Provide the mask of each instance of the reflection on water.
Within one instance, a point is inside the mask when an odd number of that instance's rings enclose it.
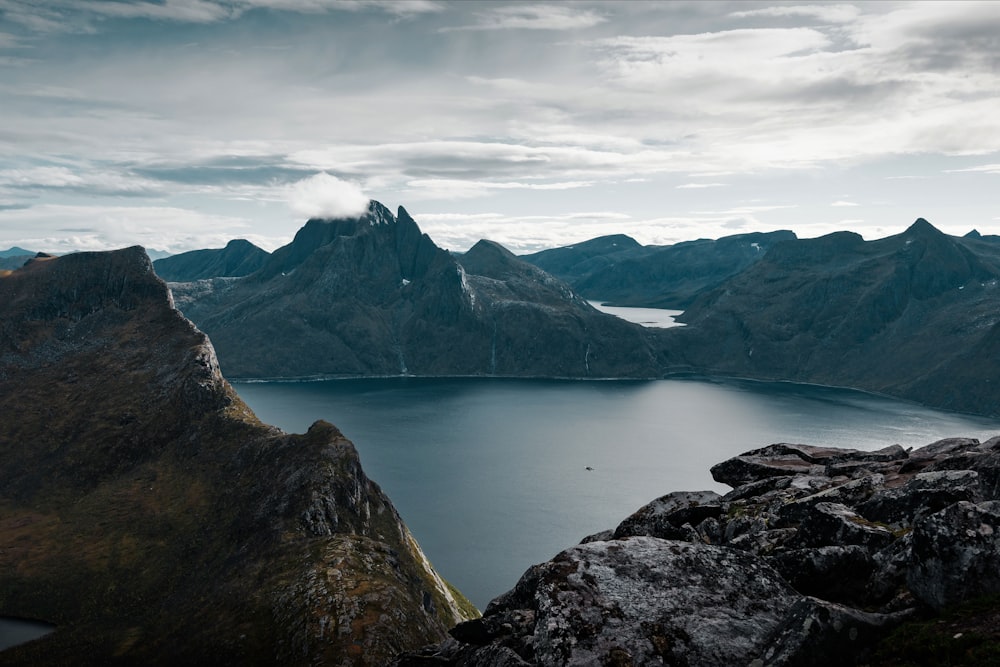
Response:
[[[626,516],[654,498],[674,490],[728,489],[710,479],[709,467],[741,452],[780,441],[875,450],[888,445],[920,446],[950,435],[987,438],[1000,432],[999,422],[932,410],[912,404],[853,391],[782,383],[689,380],[576,382],[547,380],[390,378],[299,383],[238,384],[235,388],[262,420],[292,432],[304,432],[316,418],[335,423],[357,446],[365,470],[388,494],[438,570],[482,608],[493,597],[511,588],[527,566],[546,560],[592,533],[615,526]]]

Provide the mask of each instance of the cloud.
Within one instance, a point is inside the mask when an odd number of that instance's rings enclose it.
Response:
[[[545,183],[521,182],[502,182],[463,180],[459,179],[417,179],[406,182],[407,193],[416,199],[465,199],[486,196],[496,191],[503,190],[565,190],[591,187],[595,182],[588,181],[549,182]]]
[[[441,32],[459,31],[504,30],[520,29],[531,30],[578,30],[592,27],[603,23],[608,19],[592,10],[583,9],[578,5],[570,4],[559,5],[532,5],[522,4],[498,7],[489,11],[476,14],[477,24],[442,28]]]
[[[854,207],[859,205],[853,202],[843,200],[839,200],[830,204],[830,206],[835,207]]]
[[[342,180],[325,172],[322,172],[291,185],[288,189],[288,202],[293,211],[309,218],[333,218],[356,217],[366,213],[370,200],[356,183]]]
[[[44,204],[37,206],[7,210],[0,208],[0,226],[11,243],[28,249],[59,253],[77,250],[109,250],[138,244],[148,248],[173,252],[209,247],[220,247],[233,238],[248,238],[262,247],[272,249],[281,243],[248,232],[250,226],[247,220],[234,216],[213,214],[172,206],[136,206]]]
[[[706,188],[723,187],[727,185],[724,183],[687,183],[676,186],[676,189],[702,189]]]
[[[977,173],[996,174],[1000,174],[1000,164],[988,164],[979,166],[966,168],[945,170],[945,173]]]
[[[729,13],[729,17],[742,18],[763,17],[767,18],[784,17],[799,17],[814,18],[824,22],[833,23],[848,23],[854,21],[861,13],[859,8],[848,4],[810,5],[778,6]]]

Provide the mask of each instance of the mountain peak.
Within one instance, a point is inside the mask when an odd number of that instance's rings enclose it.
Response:
[[[921,217],[916,219],[904,232],[905,235],[934,235],[936,236],[944,234],[925,219]]]

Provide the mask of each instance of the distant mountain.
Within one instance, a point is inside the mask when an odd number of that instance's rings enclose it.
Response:
[[[1000,245],[985,240],[947,236],[921,218],[902,234],[867,242],[851,232],[839,232],[815,239],[787,241],[774,246],[759,262],[695,300],[680,318],[689,326],[664,332],[666,344],[692,370],[707,373],[790,380],[855,387],[961,411],[1000,415],[1000,401],[994,361],[1000,345]]]
[[[261,268],[267,261],[269,253],[246,240],[238,239],[229,242],[225,248],[190,251],[155,260],[153,264],[156,273],[166,281],[183,282],[218,277],[239,277],[247,275]]]
[[[33,256],[36,252],[31,251],[15,246],[7,250],[0,250],[0,258],[4,258],[24,256]]]
[[[17,247],[13,247],[8,250],[0,251],[0,271],[5,270],[13,270],[21,267],[27,261],[33,257],[36,253]]]
[[[523,262],[496,244],[484,242],[458,259],[436,246],[402,207],[396,216],[375,201],[360,219],[309,220],[290,244],[276,250],[261,269],[247,277],[171,284],[177,304],[214,342],[224,370],[231,377],[294,377],[352,375],[476,375],[588,377],[655,377],[659,364],[644,329],[594,310],[564,283]]]
[[[522,256],[524,260],[534,264],[571,284],[576,291],[590,299],[604,301],[618,305],[685,309],[697,295],[738,273],[762,258],[768,249],[777,243],[797,238],[790,230],[777,232],[740,234],[713,240],[704,239],[667,246],[642,246],[629,237],[621,235],[602,237],[583,243]]]
[[[82,253],[34,262],[0,280],[0,615],[49,620],[57,629],[41,639],[0,652],[2,665],[382,665],[400,651],[443,639],[449,626],[476,614],[469,604],[434,572],[387,497],[363,473],[354,446],[332,425],[318,421],[304,435],[290,435],[260,423],[221,375],[210,341],[176,310],[141,247],[105,253]]]

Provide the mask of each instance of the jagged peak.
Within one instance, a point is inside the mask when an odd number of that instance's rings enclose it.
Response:
[[[386,224],[390,225],[396,223],[396,218],[386,206],[376,200],[373,199],[369,201],[367,216],[369,220],[369,224],[373,226]]]
[[[982,234],[978,230],[974,228],[966,234],[965,234],[963,238],[976,239],[982,239]]]
[[[924,236],[928,235],[943,236],[944,234],[925,219],[921,217],[915,220],[904,232],[904,235],[920,235]]]

